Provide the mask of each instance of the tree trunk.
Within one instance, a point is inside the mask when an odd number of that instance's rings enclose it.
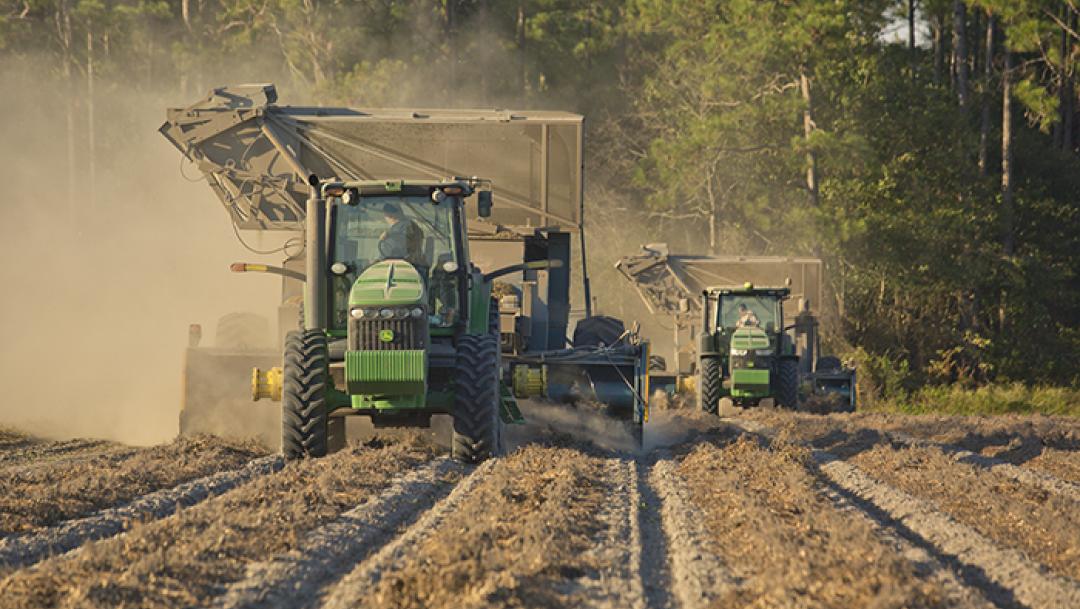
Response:
[[[1065,150],[1065,124],[1069,111],[1069,98],[1072,92],[1069,80],[1068,66],[1069,46],[1069,34],[1065,27],[1062,27],[1062,42],[1061,46],[1062,58],[1062,65],[1058,67],[1057,84],[1057,119],[1054,123],[1054,147]],[[1069,13],[1068,6],[1062,5],[1062,22],[1068,26]]]
[[[457,47],[455,31],[456,25],[456,8],[457,0],[445,0],[445,10],[444,19],[445,34],[448,44],[450,65],[448,83],[456,83],[456,73],[459,54]]]
[[[931,20],[932,33],[933,37],[933,82],[939,85],[942,81],[944,67],[944,36],[942,22],[940,16],[934,16]]]
[[[810,138],[815,126],[813,118],[813,108],[809,77],[807,75],[805,66],[800,71],[800,86],[804,102],[804,111],[803,115],[804,133],[807,143],[807,173],[806,180],[811,202],[815,208],[819,203],[819,180],[816,154],[810,145]]]
[[[96,196],[96,153],[94,105],[94,69],[93,24],[88,19],[87,28],[86,48],[87,94],[87,134],[88,156],[88,207],[90,211],[94,211]]]
[[[915,0],[908,0],[907,14],[908,26],[908,42],[909,50],[913,56],[916,48],[915,41]]]
[[[1005,254],[1010,257],[1015,250],[1013,184],[1014,186],[1013,165],[1012,130],[1012,109],[1011,105],[1013,58],[1012,53],[1007,47],[1004,52],[1004,67],[1002,72],[1003,90],[1002,101],[1003,105],[1002,122],[1002,169],[1001,192],[1002,196],[1003,244]]]
[[[520,77],[520,90],[523,94],[528,91],[529,81],[526,65],[526,30],[527,20],[524,2],[519,2],[517,11],[516,34],[517,41],[518,66]]]
[[[978,166],[980,175],[984,176],[988,174],[989,166],[988,161],[989,139],[991,124],[991,88],[993,71],[994,45],[995,19],[993,13],[987,16],[985,39],[985,44],[983,68],[983,91],[980,126],[980,135],[978,155]]]
[[[1063,149],[1069,151],[1074,149],[1074,139],[1077,96],[1073,74],[1067,71],[1065,77],[1065,87],[1068,104],[1063,127]],[[1071,29],[1077,32],[1077,13],[1072,13],[1069,20]]]
[[[966,38],[966,9],[963,0],[954,0],[953,39],[953,50],[956,92],[960,107],[966,109],[968,101],[968,62]]]
[[[70,14],[66,0],[59,4],[56,20],[59,38],[62,46],[62,71],[65,87],[66,152],[67,156],[67,193],[69,217],[73,224],[77,222],[75,197],[76,187],[75,169],[76,163],[75,128],[75,103],[76,97],[71,68],[72,58],[71,48],[72,42],[72,34]]]
[[[918,55],[916,50],[915,37],[915,0],[908,0],[907,8],[908,34],[909,60],[912,79],[915,78],[918,60]]]

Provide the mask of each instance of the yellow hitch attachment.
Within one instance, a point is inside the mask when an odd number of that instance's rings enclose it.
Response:
[[[544,394],[546,383],[546,372],[544,367],[534,368],[524,365],[513,367],[513,392],[515,397],[522,398],[538,397]]]
[[[281,401],[283,388],[282,375],[282,367],[274,367],[264,372],[258,368],[253,368],[252,373],[251,388],[253,401],[257,401],[263,398],[268,398],[274,401]]]

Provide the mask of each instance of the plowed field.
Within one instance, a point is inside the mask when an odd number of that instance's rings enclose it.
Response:
[[[722,420],[684,411],[660,412],[647,429],[647,449],[635,451],[621,438],[589,439],[618,429],[546,413],[510,434],[517,446],[506,456],[475,467],[456,464],[417,434],[351,445],[323,459],[288,463],[247,443],[198,436],[144,449],[90,440],[44,441],[0,430],[0,607],[316,607],[339,608],[599,607],[608,609],[773,608],[1080,608],[1080,422],[1046,417],[959,418],[853,414],[821,416],[758,409]]]

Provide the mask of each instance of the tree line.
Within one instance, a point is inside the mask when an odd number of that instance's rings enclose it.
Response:
[[[258,78],[276,79],[287,102],[382,105],[553,107],[581,111],[589,117],[589,198],[597,233],[634,221],[648,224],[652,240],[668,240],[683,252],[822,256],[826,263],[830,302],[820,304],[835,330],[828,340],[857,359],[881,391],[899,391],[927,382],[1080,383],[1080,132],[1076,72],[1080,62],[1080,4],[1073,0],[237,0],[0,0],[0,62],[38,61],[66,99],[67,164],[92,182],[95,147],[106,146],[92,128],[107,90],[165,91],[177,103],[194,99],[215,85]]]

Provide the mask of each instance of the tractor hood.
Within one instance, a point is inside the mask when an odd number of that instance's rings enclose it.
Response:
[[[763,329],[756,327],[743,327],[735,330],[732,336],[731,345],[731,349],[744,351],[751,350],[769,349],[770,344],[768,336]]]
[[[425,288],[421,276],[416,267],[404,260],[385,260],[375,263],[364,270],[353,284],[349,298],[349,306],[407,305],[425,302]]]

